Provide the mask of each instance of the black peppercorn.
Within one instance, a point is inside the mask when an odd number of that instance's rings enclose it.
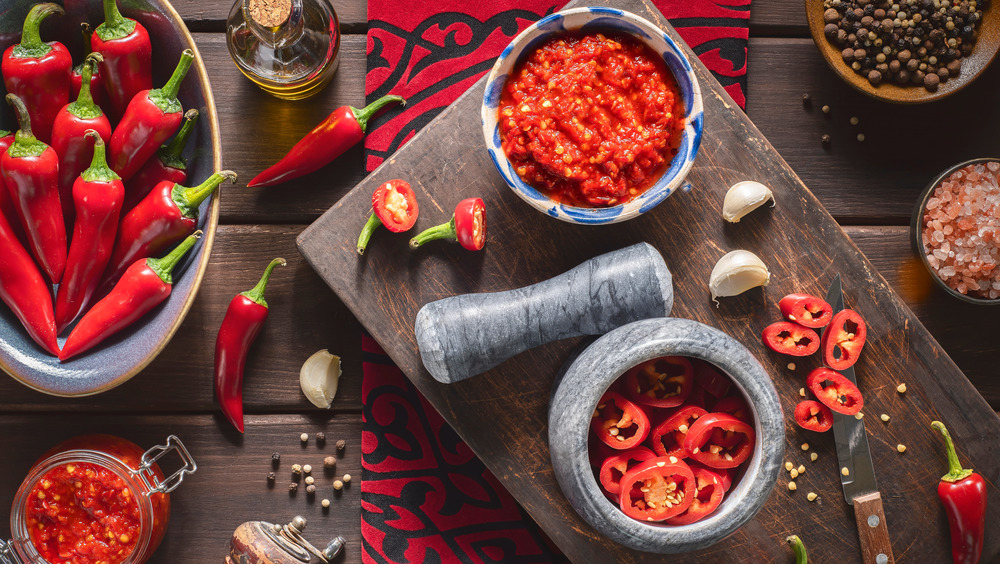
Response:
[[[315,436],[315,438],[318,443],[321,442],[325,442],[326,438],[326,436],[324,432],[317,432]]]
[[[821,137],[821,142],[825,145],[826,145],[830,144],[831,140],[831,136],[828,134],[823,134]]]
[[[337,450],[339,451],[343,451],[346,447],[346,441],[342,439],[337,441],[336,446]]]
[[[824,21],[827,23],[833,23],[837,22],[840,18],[840,14],[837,10],[833,8],[828,8],[824,13]]]
[[[824,29],[824,34],[829,38],[835,38],[839,30],[838,26],[833,23],[828,23]]]
[[[272,464],[277,466],[280,461],[280,453],[276,452],[273,452],[271,456]]]
[[[288,488],[289,492],[292,493],[296,492],[298,488],[298,483],[294,482],[290,482],[292,483],[289,483]]]
[[[268,472],[266,478],[269,483],[273,483],[276,479],[276,474],[273,472]]]
[[[924,78],[923,83],[926,88],[931,91],[936,91],[940,82],[940,79],[938,75],[933,73],[927,73]]]
[[[877,86],[881,83],[882,79],[882,73],[877,70],[871,70],[868,74],[868,80],[871,85]]]
[[[314,485],[309,485],[306,487],[306,491],[307,495],[314,495],[316,490],[316,486]]]

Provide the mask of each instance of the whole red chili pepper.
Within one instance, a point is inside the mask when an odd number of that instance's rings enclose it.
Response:
[[[70,99],[73,100],[77,99],[83,82],[83,70],[87,67],[86,60],[92,53],[92,30],[90,25],[86,22],[81,22],[81,31],[83,38],[84,53],[85,59],[82,63],[73,67],[71,75],[71,84]],[[90,93],[93,102],[99,106],[104,103],[105,93],[102,76],[99,67],[94,67],[89,79]],[[99,61],[104,61],[102,57]]]
[[[4,216],[0,213],[0,298],[12,311],[22,324],[32,339],[40,346],[53,355],[59,354],[50,288],[42,276],[32,258],[19,241],[17,235]]]
[[[971,469],[964,469],[959,461],[952,438],[943,423],[934,420],[931,426],[941,432],[946,444],[949,472],[941,478],[938,488],[938,495],[945,507],[949,522],[951,535],[953,562],[957,564],[974,564],[980,560],[983,548],[987,494],[986,483],[982,476]]]
[[[90,309],[81,319],[69,335],[59,355],[60,360],[64,361],[88,350],[119,331],[131,325],[165,300],[171,293],[173,281],[172,270],[192,247],[202,234],[200,230],[188,237],[164,257],[158,259],[148,258],[135,261],[128,269],[110,293]]]
[[[71,55],[64,45],[58,42],[42,42],[39,31],[42,20],[53,14],[63,15],[64,10],[55,3],[42,3],[33,5],[24,22],[21,43],[13,45],[4,52],[0,66],[7,92],[19,96],[28,108],[36,137],[46,143],[50,141],[53,123],[58,112],[69,101],[72,63]]]
[[[180,86],[192,64],[194,56],[191,49],[183,50],[179,63],[170,79],[161,89],[145,90],[136,94],[128,106],[109,143],[110,159],[111,168],[126,182],[155,154],[160,145],[177,131],[182,120],[183,109],[177,97]]]
[[[105,145],[97,131],[91,130],[85,133],[85,138],[94,140],[92,164],[78,178],[73,187],[72,195],[76,211],[75,229],[72,237],[65,274],[59,287],[55,307],[57,328],[60,332],[73,321],[86,307],[97,287],[111,254],[118,225],[118,220],[124,195],[124,188],[118,176],[107,165],[105,155]]]
[[[315,128],[299,141],[279,162],[263,171],[251,180],[247,187],[264,187],[279,184],[318,170],[335,159],[364,138],[368,122],[372,116],[389,103],[398,102],[405,106],[405,101],[401,96],[387,95],[376,100],[362,109],[345,106],[337,109]]]
[[[120,13],[115,0],[103,0],[105,22],[98,26],[91,42],[93,50],[103,55],[102,76],[110,104],[110,110],[114,118],[121,118],[134,96],[141,92],[152,88],[152,51],[149,35],[145,28],[135,20],[125,17]]]
[[[483,201],[479,198],[471,198],[460,201],[456,208],[454,214],[450,222],[429,228],[411,239],[410,246],[413,250],[429,241],[437,239],[448,239],[457,240],[464,249],[476,251],[480,250],[485,246],[486,226],[486,213]]]
[[[174,139],[168,144],[161,146],[153,157],[134,175],[125,188],[125,201],[123,205],[123,211],[127,212],[133,208],[152,191],[157,184],[165,181],[177,184],[183,184],[187,179],[187,164],[182,154],[190,134],[199,116],[198,110],[192,109],[186,112],[184,116],[185,120]]]
[[[59,283],[65,267],[67,248],[67,241],[58,188],[58,158],[55,151],[32,134],[32,126],[29,115],[22,100],[13,94],[7,94],[6,99],[16,110],[22,128],[15,134],[15,142],[0,157],[0,169],[10,195],[17,208],[21,224],[24,228],[33,253],[52,283]]]
[[[105,284],[111,285],[138,259],[157,256],[181,239],[190,234],[196,229],[200,206],[217,188],[225,179],[235,183],[237,177],[234,172],[226,170],[214,174],[199,186],[185,187],[168,181],[159,183],[151,193],[121,219],[115,246],[104,277]]]
[[[398,179],[394,179],[383,184],[376,189],[372,197],[372,212],[361,232],[357,245],[357,253],[363,256],[371,236],[379,226],[383,225],[392,232],[403,232],[412,228],[416,221],[419,214],[419,207],[414,193],[408,182]]]
[[[250,348],[260,331],[268,315],[268,305],[264,298],[264,293],[273,269],[279,265],[284,266],[287,262],[282,258],[275,258],[266,268],[259,282],[253,289],[239,294],[231,300],[217,336],[215,358],[215,391],[216,397],[225,416],[240,432],[244,432],[242,389],[245,361]]]
[[[26,242],[18,215],[17,209],[7,189],[1,173],[0,175],[0,212],[5,218],[17,236],[18,240]],[[14,141],[14,135],[8,131],[4,130],[0,130],[0,156],[7,151],[7,150]]]

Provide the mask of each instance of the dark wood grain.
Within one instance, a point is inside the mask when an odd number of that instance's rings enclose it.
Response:
[[[856,524],[861,546],[863,563],[868,564],[894,564],[895,560],[893,552],[881,496],[878,491],[855,498],[853,502]],[[879,556],[886,556],[885,561],[880,561]]]

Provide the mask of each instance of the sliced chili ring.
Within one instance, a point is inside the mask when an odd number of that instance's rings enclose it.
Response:
[[[637,446],[648,436],[650,428],[649,420],[641,408],[621,395],[615,392],[607,391],[600,400],[591,420],[591,431],[603,442],[615,450],[626,450]]]
[[[719,398],[726,396],[732,384],[730,378],[722,374],[715,368],[711,364],[704,361],[695,361],[695,385],[714,397]]]
[[[688,459],[687,462],[692,469],[699,468],[704,468],[714,473],[719,476],[724,492],[728,492],[732,484],[734,469],[716,468],[710,468],[692,460]]]
[[[683,446],[684,438],[695,421],[706,414],[706,410],[698,406],[688,405],[680,409],[654,428],[650,434],[652,446],[655,453],[660,456],[674,456],[681,458],[688,456]]]
[[[388,230],[395,232],[401,232],[406,231],[413,227],[418,217],[418,206],[415,195],[408,182],[399,179],[395,179],[387,182],[378,187],[373,194],[372,199],[373,212]]]
[[[733,416],[742,421],[749,423],[751,422],[751,413],[747,403],[741,396],[729,396],[721,399],[713,406],[712,412],[726,413]]]
[[[823,358],[824,364],[835,370],[845,370],[855,364],[866,341],[867,331],[866,324],[859,314],[852,310],[845,309],[834,315],[828,327],[825,331],[822,340]]]
[[[722,413],[709,413],[698,418],[690,428],[684,440],[684,447],[691,458],[711,468],[734,468],[749,458],[754,448],[755,432],[750,425],[728,414]],[[717,429],[723,431],[722,440],[715,439]]]
[[[638,464],[656,457],[655,453],[646,447],[639,446],[606,458],[601,466],[599,473],[599,481],[605,492],[614,499],[618,500],[621,489],[621,479],[626,473]]]
[[[819,432],[826,432],[832,427],[833,421],[832,411],[826,405],[814,400],[806,400],[799,403],[796,407],[794,413],[794,418],[797,424],[804,429]]]
[[[808,356],[820,349],[820,338],[814,330],[791,322],[777,322],[765,327],[762,333],[762,340],[767,347],[776,352],[793,356]]]
[[[684,513],[667,519],[665,524],[672,525],[687,525],[698,521],[706,517],[716,510],[721,503],[725,493],[722,477],[715,471],[700,467],[692,467],[695,484],[695,491],[690,505]]]
[[[786,296],[779,301],[779,307],[783,316],[790,321],[806,327],[815,329],[825,327],[833,317],[832,308],[825,300],[812,295],[801,293],[794,293]]]
[[[628,516],[638,520],[652,522],[663,521],[686,511],[693,501],[695,489],[695,479],[692,470],[684,461],[674,457],[658,457],[638,464],[621,479],[621,489],[619,503],[621,510]]]
[[[854,415],[862,410],[864,403],[863,398],[857,386],[851,381],[839,373],[825,367],[818,367],[807,376],[807,386],[813,394],[823,405],[836,412],[848,415]]]
[[[694,368],[690,360],[684,357],[674,356],[667,356],[644,362],[627,370],[625,378],[625,387],[628,397],[638,403],[659,408],[669,408],[681,405],[690,394],[694,383]]]

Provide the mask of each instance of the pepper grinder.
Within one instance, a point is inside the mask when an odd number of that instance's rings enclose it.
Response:
[[[325,549],[320,550],[302,537],[302,533],[307,523],[303,517],[297,515],[290,524],[282,526],[261,521],[244,522],[234,532],[231,539],[229,554],[225,560],[225,564],[307,564],[313,561],[313,557],[317,557],[322,564],[328,564],[342,551],[345,541],[342,537],[338,536],[329,542]]]
[[[227,46],[234,61],[241,72],[265,91],[279,98],[291,100],[303,99],[316,94],[328,84],[338,66],[340,37],[338,17],[328,0],[237,0],[230,13],[227,23]]]

